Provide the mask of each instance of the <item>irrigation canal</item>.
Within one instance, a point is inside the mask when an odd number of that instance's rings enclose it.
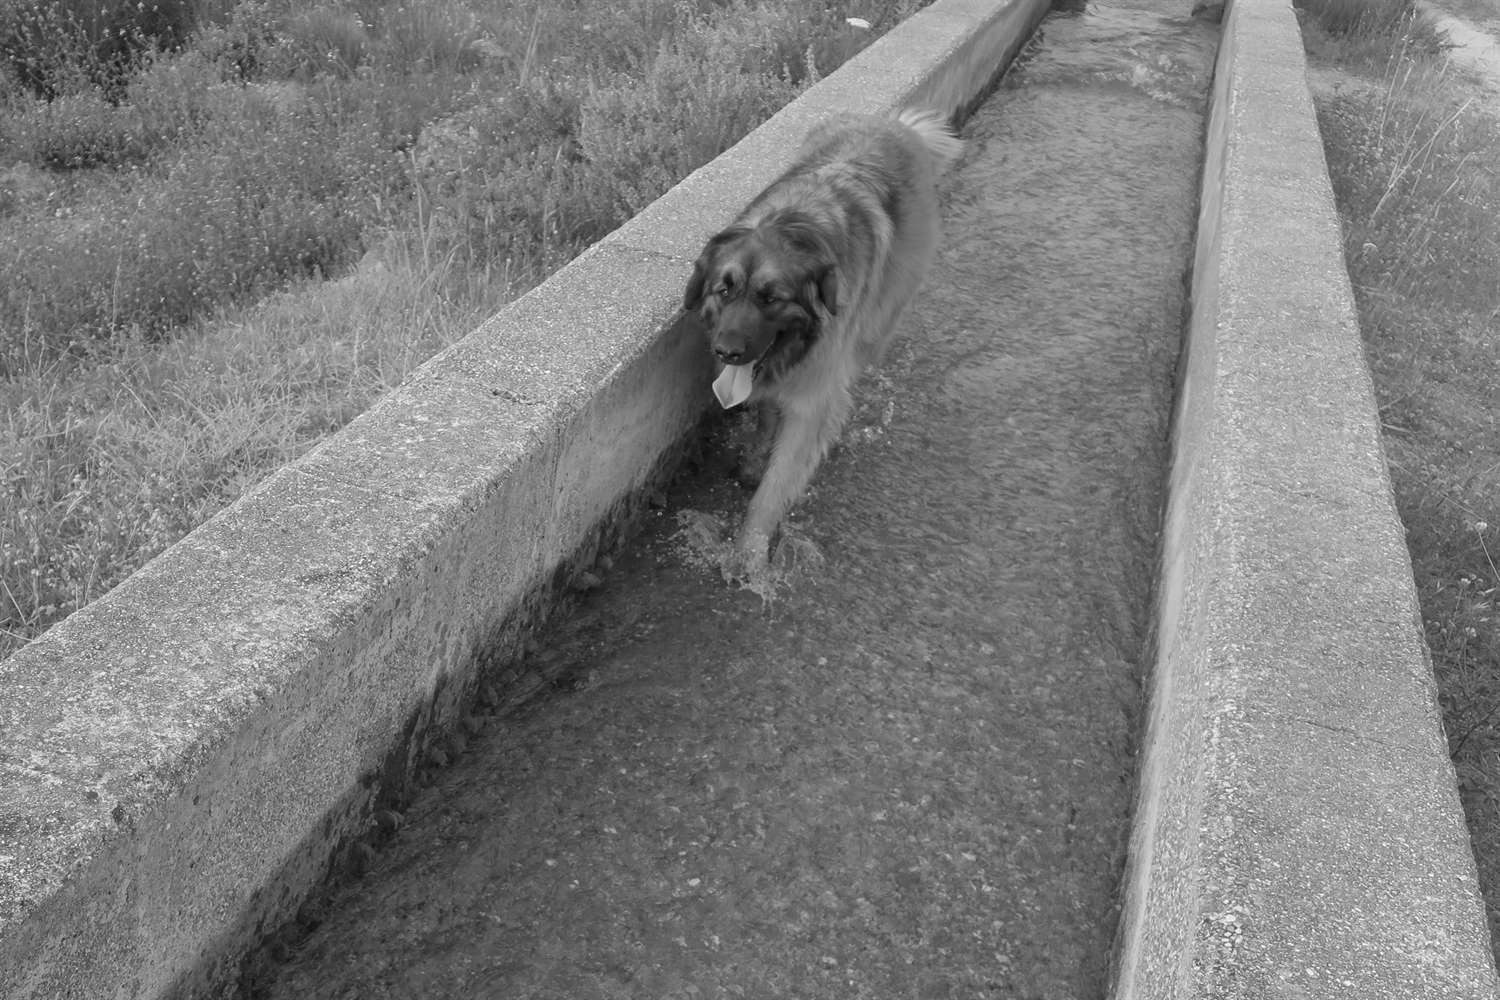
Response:
[[[686,524],[737,517],[746,499],[717,460],[676,484],[668,503],[578,612],[550,629],[547,652],[571,680],[496,724],[415,801],[368,873],[337,891],[317,929],[244,984],[248,995],[280,1000],[689,997],[952,998],[987,996],[1049,1000],[1104,996],[1133,791],[1133,760],[1173,380],[1182,326],[1216,26],[1188,18],[1186,0],[1128,0],[1053,10],[1022,58],[964,128],[968,155],[947,181],[944,250],[885,367],[863,380],[858,413],[792,520],[798,560],[774,602],[728,587],[696,557]]]

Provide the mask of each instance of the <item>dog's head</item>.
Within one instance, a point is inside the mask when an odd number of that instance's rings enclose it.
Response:
[[[695,264],[684,295],[684,307],[701,315],[712,351],[726,365],[757,364],[783,370],[804,356],[830,318],[838,312],[839,281],[834,252],[812,219],[799,213],[781,212],[753,227],[735,226],[712,236]]]

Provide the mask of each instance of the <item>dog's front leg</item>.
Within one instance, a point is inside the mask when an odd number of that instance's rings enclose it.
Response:
[[[735,472],[735,477],[740,484],[748,488],[756,487],[763,481],[776,439],[780,418],[779,408],[774,401],[767,399],[757,404],[755,433],[751,442],[742,455]]]
[[[771,538],[782,518],[803,492],[820,462],[836,439],[849,410],[850,398],[846,390],[829,393],[810,405],[786,405],[781,414],[776,437],[764,477],[750,502],[746,517],[736,540],[737,553],[744,569],[753,570],[767,564]]]

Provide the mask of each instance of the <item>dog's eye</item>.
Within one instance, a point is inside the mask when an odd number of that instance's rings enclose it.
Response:
[[[726,283],[717,289],[716,294],[722,299],[726,299],[733,293],[732,285],[726,282]]]
[[[756,296],[758,301],[761,305],[770,305],[777,301],[777,294],[771,289],[767,288],[759,291]]]

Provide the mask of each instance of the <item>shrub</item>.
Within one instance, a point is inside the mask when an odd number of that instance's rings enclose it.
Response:
[[[247,88],[232,88],[224,96],[237,102],[237,114],[217,117],[171,160],[97,189],[93,197],[72,205],[64,214],[23,216],[0,232],[0,254],[16,262],[11,279],[0,286],[0,330],[18,330],[25,323],[56,351],[76,350],[81,342],[132,329],[156,335],[212,307],[243,298],[291,276],[331,272],[359,251],[361,235],[376,215],[374,195],[393,192],[404,181],[400,162],[379,133],[380,121],[340,121],[347,108],[306,103],[297,111],[285,112]],[[14,344],[0,358],[0,373],[15,365]]]
[[[796,88],[785,76],[743,72],[731,61],[715,58],[719,53],[677,49],[664,49],[644,79],[622,74],[591,87],[581,106],[578,132],[581,151],[590,166],[592,194],[602,225],[617,224],[649,204],[683,176],[707,162],[795,96]]]
[[[14,158],[54,170],[71,170],[104,166],[117,167],[142,163],[155,152],[183,142],[204,129],[215,116],[234,113],[238,98],[220,83],[219,70],[198,55],[155,59],[145,65],[124,91],[125,100],[111,101],[96,87],[46,100],[16,100],[3,128],[3,142]]]
[[[55,169],[72,169],[142,160],[148,150],[140,115],[135,108],[109,103],[98,89],[90,89],[35,104],[19,125],[25,130],[19,137],[32,162]]]
[[[136,68],[152,52],[178,49],[194,27],[196,16],[193,0],[14,0],[0,9],[0,59],[25,86],[40,97],[51,98],[96,87],[112,98],[117,97]]]
[[[228,81],[250,81],[266,77],[279,78],[291,75],[299,59],[292,42],[281,30],[281,14],[266,0],[238,0],[226,18],[202,25],[194,40],[193,47],[204,60],[216,67],[222,79]]]
[[[471,262],[539,276],[627,219],[685,175],[715,156],[790,100],[810,77],[830,71],[869,41],[870,33],[850,28],[828,10],[793,2],[755,4],[737,1],[712,5],[707,15],[686,7],[672,8],[674,20],[655,47],[644,53],[629,48],[612,69],[598,68],[571,83],[540,79],[427,131],[433,142],[419,144],[416,161],[424,205],[431,206],[444,240]],[[644,9],[616,14],[592,10],[581,31],[615,30],[611,16],[647,18]],[[451,147],[445,151],[439,133],[448,135]],[[619,27],[628,41],[631,29]]]
[[[408,0],[382,11],[379,24],[382,34],[380,49],[388,66],[397,72],[430,71],[465,72],[477,66],[482,59],[476,44],[481,36],[476,16],[462,6],[451,3]]]
[[[238,113],[248,99],[237,88],[224,84],[221,68],[199,53],[189,51],[180,55],[153,59],[129,84],[121,108],[130,110],[139,118],[143,143],[148,150],[164,149],[189,141],[214,124]]]
[[[155,336],[214,307],[242,299],[295,276],[333,273],[360,253],[367,228],[403,201],[410,179],[400,151],[412,144],[421,123],[456,100],[452,91],[428,79],[351,80],[337,91],[287,84],[223,85],[213,83],[217,71],[200,58],[160,59],[130,87],[131,103],[113,107],[97,95],[37,104],[28,135],[40,143],[39,162],[66,165],[134,160],[144,169],[93,178],[87,188],[58,201],[53,211],[13,216],[0,231],[0,253],[7,262],[7,281],[0,283],[0,374],[15,366],[17,330],[32,329],[31,350],[76,351],[83,343],[133,328]],[[102,123],[93,131],[48,128],[75,104],[88,108],[78,121]]]
[[[869,38],[824,8],[793,0],[689,5],[639,0],[620,8],[549,6],[509,23],[516,71],[527,83],[466,110],[474,90],[451,83],[483,25],[452,4],[356,8],[322,5],[283,19],[270,0],[244,0],[190,52],[152,57],[114,103],[95,88],[48,103],[35,100],[6,122],[4,141],[34,164],[54,168],[135,166],[129,175],[61,191],[49,214],[17,215],[0,235],[0,252],[14,262],[13,279],[0,288],[0,334],[13,341],[24,320],[34,340],[62,352],[130,328],[155,336],[215,306],[245,298],[294,276],[334,272],[361,251],[366,226],[398,212],[415,176],[426,237],[488,272],[497,266],[535,281],[772,113],[808,78],[829,71]],[[242,84],[245,74],[302,76],[304,82]],[[647,52],[636,33],[648,28],[665,37]],[[459,141],[434,141],[405,157],[426,125],[428,136]],[[421,73],[383,72],[399,62],[414,63]],[[0,371],[14,353],[11,345],[0,345]]]
[[[37,2],[26,2],[0,7],[0,59],[19,83],[33,94],[48,98],[93,89],[105,74],[86,27],[71,16],[62,5]]]
[[[327,73],[342,78],[350,76],[366,61],[370,48],[370,37],[365,25],[357,14],[336,7],[320,6],[295,14],[286,21],[284,30],[292,48],[299,58],[302,71],[311,76]]]

